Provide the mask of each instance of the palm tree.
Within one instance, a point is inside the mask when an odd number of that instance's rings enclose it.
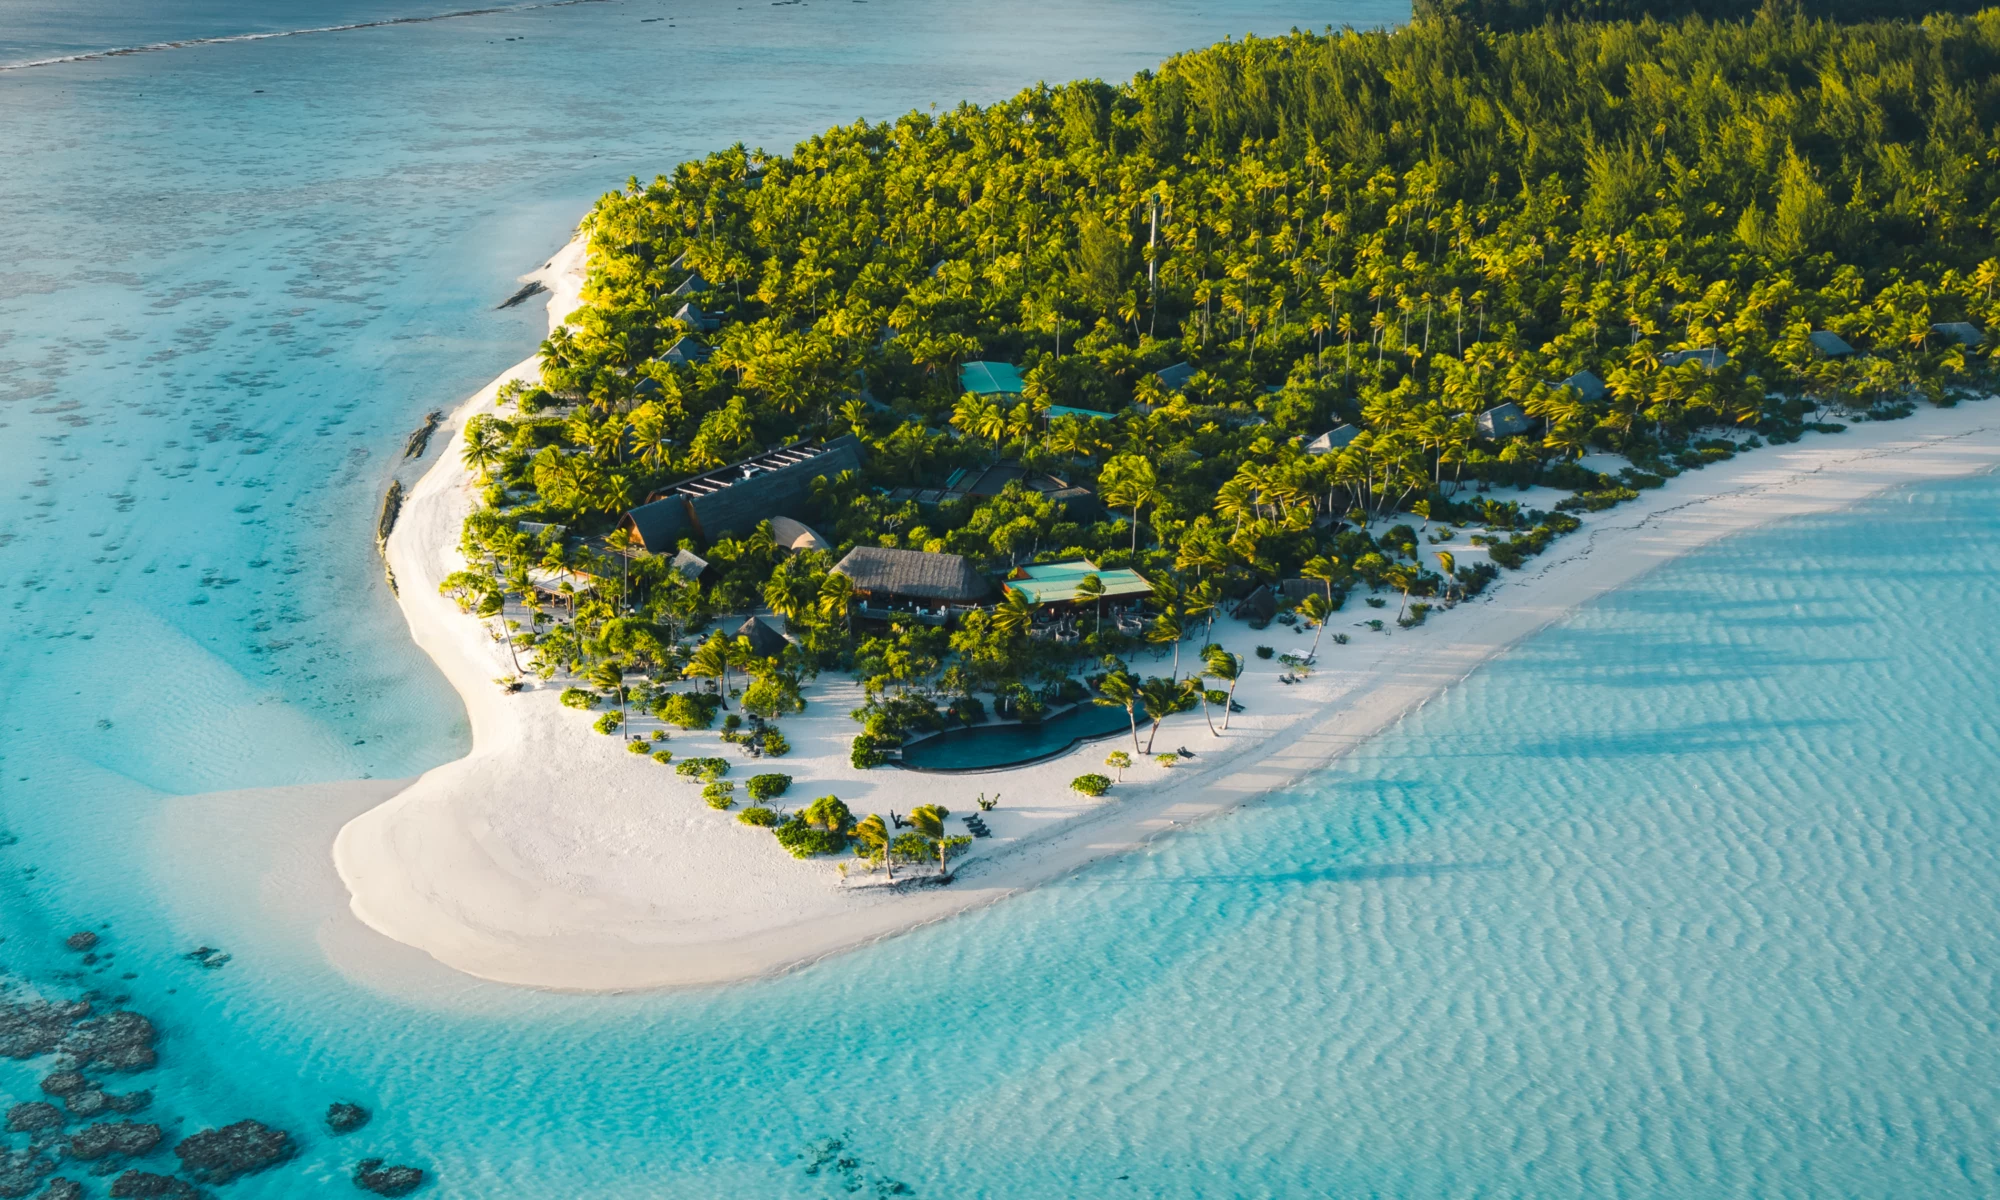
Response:
[[[1031,626],[1033,611],[1024,593],[1014,588],[1007,588],[1005,599],[993,609],[993,624],[998,631],[1010,638],[1024,636]]]
[[[1233,707],[1233,694],[1244,667],[1245,659],[1218,646],[1210,649],[1206,661],[1206,674],[1228,683],[1225,705],[1225,715],[1222,730],[1226,732]]]
[[[882,817],[874,813],[856,824],[850,832],[850,836],[881,856],[888,871],[888,882],[894,884],[893,857],[890,851],[891,835]]]
[[[1141,699],[1132,676],[1121,670],[1109,674],[1099,686],[1099,695],[1093,698],[1093,703],[1108,707],[1124,707],[1131,723],[1134,751],[1139,753],[1139,745],[1136,728],[1136,707]]]
[[[1178,665],[1180,654],[1180,645],[1185,635],[1183,617],[1177,608],[1169,608],[1156,616],[1146,634],[1148,641],[1156,645],[1172,644],[1174,655],[1172,673],[1173,679],[1178,680]]]
[[[478,414],[468,420],[463,431],[462,461],[466,467],[476,470],[482,485],[486,482],[491,468],[499,462],[506,444],[492,418],[484,414]]]
[[[721,630],[717,630],[693,652],[683,670],[685,676],[718,679],[723,708],[728,709],[729,675],[732,668],[742,667],[749,661],[751,654],[748,640],[743,638],[727,639]]]
[[[1100,577],[1094,573],[1088,573],[1079,580],[1075,590],[1076,598],[1091,601],[1095,610],[1096,620],[1095,632],[1101,635],[1101,602],[1106,590]]]
[[[1210,706],[1211,691],[1205,687],[1204,670],[1197,667],[1191,674],[1185,685],[1194,693],[1199,695],[1202,703],[1204,718],[1213,736],[1219,736],[1213,722]]]
[[[477,612],[481,619],[495,619],[501,639],[508,645],[516,676],[522,673],[516,648],[511,635],[507,633],[504,611],[504,594],[496,590],[487,592],[480,599]]]
[[[1305,562],[1301,568],[1301,575],[1307,578],[1321,581],[1325,589],[1325,597],[1330,607],[1332,601],[1332,583],[1341,576],[1341,561],[1335,556],[1315,556]]]
[[[1399,588],[1402,598],[1397,619],[1399,623],[1407,610],[1409,593],[1419,579],[1419,569],[1414,565],[1397,563],[1383,572],[1383,577],[1391,586]]]
[[[914,808],[907,819],[907,823],[916,831],[934,844],[938,855],[940,875],[946,874],[948,849],[945,823],[950,811],[938,805],[921,805]]]
[[[1186,692],[1173,681],[1150,676],[1137,690],[1138,698],[1144,703],[1151,725],[1144,754],[1151,755],[1158,729],[1166,717],[1182,710],[1186,696]]]
[[[1140,511],[1145,505],[1156,503],[1160,496],[1157,474],[1151,462],[1140,455],[1127,454],[1112,458],[1106,465],[1099,480],[1101,501],[1114,508],[1131,508],[1133,515],[1131,549],[1135,552]]]
[[[846,575],[836,571],[827,575],[820,585],[819,606],[823,615],[831,617],[837,614],[843,618],[848,634],[852,634],[851,614],[855,596],[855,592],[851,579]]]
[[[1450,551],[1438,551],[1437,556],[1442,573],[1446,581],[1446,587],[1448,592],[1456,587],[1455,576],[1455,557]]]
[[[1297,610],[1300,615],[1315,626],[1315,636],[1312,648],[1308,656],[1308,662],[1315,660],[1318,647],[1326,625],[1333,611],[1331,603],[1318,594],[1308,594],[1298,606]]]

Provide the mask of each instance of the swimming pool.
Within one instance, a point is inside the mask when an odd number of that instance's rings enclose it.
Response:
[[[944,732],[905,747],[900,764],[909,769],[932,772],[966,772],[1003,769],[1032,763],[1063,753],[1076,743],[1130,731],[1130,720],[1124,708],[1085,703],[1037,724],[989,724]]]

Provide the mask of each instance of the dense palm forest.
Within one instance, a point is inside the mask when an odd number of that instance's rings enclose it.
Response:
[[[1996,327],[2000,11],[1858,26],[1767,16],[1744,22],[1561,23],[1505,33],[1439,18],[1397,30],[1249,39],[1182,55],[1120,87],[1092,81],[1034,88],[1006,102],[835,128],[782,156],[731,148],[601,199],[586,223],[593,242],[585,307],[545,345],[542,380],[468,428],[468,459],[489,483],[465,539],[478,570],[453,585],[494,613],[531,566],[590,565],[619,584],[571,625],[519,627],[516,645],[546,672],[595,667],[610,691],[630,666],[681,668],[675,641],[713,615],[767,604],[787,617],[817,666],[854,666],[883,704],[1059,679],[1134,642],[1107,628],[1064,650],[1033,642],[1007,606],[946,631],[857,629],[829,566],[856,543],[952,552],[992,571],[1057,556],[1138,568],[1159,585],[1154,636],[1197,637],[1221,601],[1302,572],[1328,578],[1328,600],[1359,584],[1424,596],[1481,583],[1425,570],[1413,525],[1478,525],[1501,565],[1517,565],[1576,519],[1497,503],[1495,490],[1540,481],[1578,494],[1563,509],[1596,509],[1744,445],[1953,401],[1981,385],[1988,349],[1933,330],[1941,322]],[[697,546],[713,573],[694,584],[650,556],[610,568],[601,539],[652,489],[776,444],[853,432],[867,449],[864,472],[825,482],[807,515],[834,553],[783,551],[765,532]],[[1064,509],[1027,490],[924,508],[888,494],[1004,458],[1092,488],[1103,507]],[[1025,382],[1020,398],[964,393],[957,368],[970,359],[1016,363]],[[1499,441],[1480,434],[1475,415],[1510,401],[1533,423]],[[1304,442],[1344,423],[1362,432],[1337,453],[1309,454]],[[1631,461],[1618,476],[1583,469],[1576,459],[1605,451]],[[1608,385],[1600,395],[1557,383],[1586,368]],[[796,691],[785,675],[763,708],[780,712]],[[1835,333],[1856,352],[1829,356],[1812,334]],[[1183,361],[1193,373],[1175,387],[1155,373]]]

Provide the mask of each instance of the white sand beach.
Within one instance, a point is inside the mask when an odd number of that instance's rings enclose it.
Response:
[[[559,706],[560,680],[508,696],[493,682],[514,669],[487,627],[438,594],[438,582],[462,564],[456,550],[461,522],[475,501],[457,444],[466,417],[491,405],[498,385],[536,369],[530,357],[466,402],[450,420],[450,443],[408,499],[386,549],[413,637],[464,697],[474,748],[344,825],[332,850],[354,914],[368,926],[471,976],[546,989],[611,990],[715,985],[776,973],[1006,897],[1297,782],[1420,705],[1517,641],[1598,595],[1710,541],[1783,517],[1835,510],[1901,484],[1975,473],[2000,464],[2000,404],[1973,403],[1758,450],[1683,476],[1601,515],[1477,597],[1414,629],[1375,633],[1356,623],[1396,614],[1351,601],[1329,626],[1350,644],[1321,643],[1318,668],[1306,682],[1284,685],[1279,661],[1254,657],[1257,644],[1303,653],[1313,636],[1276,624],[1260,632],[1223,617],[1214,637],[1248,659],[1227,735],[1213,736],[1200,710],[1167,721],[1156,749],[1194,751],[1171,770],[1144,759],[1102,800],[1087,800],[1066,786],[1130,739],[1089,742],[1051,761],[1003,772],[941,776],[888,767],[858,772],[847,763],[860,689],[846,678],[825,676],[808,689],[808,712],[782,722],[794,752],[754,768],[794,775],[788,806],[835,793],[861,815],[941,802],[956,814],[974,811],[978,793],[1002,797],[950,886],[889,891],[858,872],[848,881],[829,860],[794,861],[763,831],[703,805],[697,784],[589,729],[590,716]],[[545,271],[552,328],[574,310],[582,283],[582,242],[567,247]],[[750,774],[745,758],[713,734],[676,731],[665,745],[679,757],[718,754]],[[1164,675],[1166,661],[1136,665]]]

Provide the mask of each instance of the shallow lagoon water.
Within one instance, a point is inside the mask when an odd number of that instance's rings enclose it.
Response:
[[[0,304],[0,572],[11,636],[0,644],[0,813],[19,843],[0,850],[5,965],[45,985],[122,987],[163,1026],[156,1117],[190,1126],[257,1115],[308,1136],[298,1165],[229,1186],[231,1197],[353,1195],[344,1171],[365,1152],[433,1167],[440,1197],[840,1196],[901,1180],[922,1196],[1976,1196],[1996,1193],[1997,738],[1990,689],[2000,662],[2000,490],[1990,478],[1930,488],[1735,539],[1607,599],[1483,671],[1319,782],[1016,900],[769,983],[697,995],[578,997],[519,992],[452,977],[408,953],[359,974],[302,892],[244,890],[236,862],[281,848],[312,866],[339,814],[288,807],[281,796],[189,808],[181,794],[419,771],[463,746],[457,704],[405,639],[370,546],[374,504],[407,428],[517,359],[539,334],[537,311],[490,312],[597,191],[728,139],[778,146],[833,121],[1082,73],[1116,74],[1241,27],[1371,18],[1367,9],[914,5],[679,8],[672,37],[642,1],[182,51],[0,74],[0,126],[20,152],[0,179],[12,288]],[[114,966],[71,981],[57,937],[104,921]],[[380,1112],[352,1142],[312,1135],[326,1102],[350,1095]],[[831,1137],[861,1165],[809,1175],[800,1151]],[[178,957],[204,940],[236,955],[215,972]],[[0,1087],[24,1095],[33,1074],[5,1064]]]

